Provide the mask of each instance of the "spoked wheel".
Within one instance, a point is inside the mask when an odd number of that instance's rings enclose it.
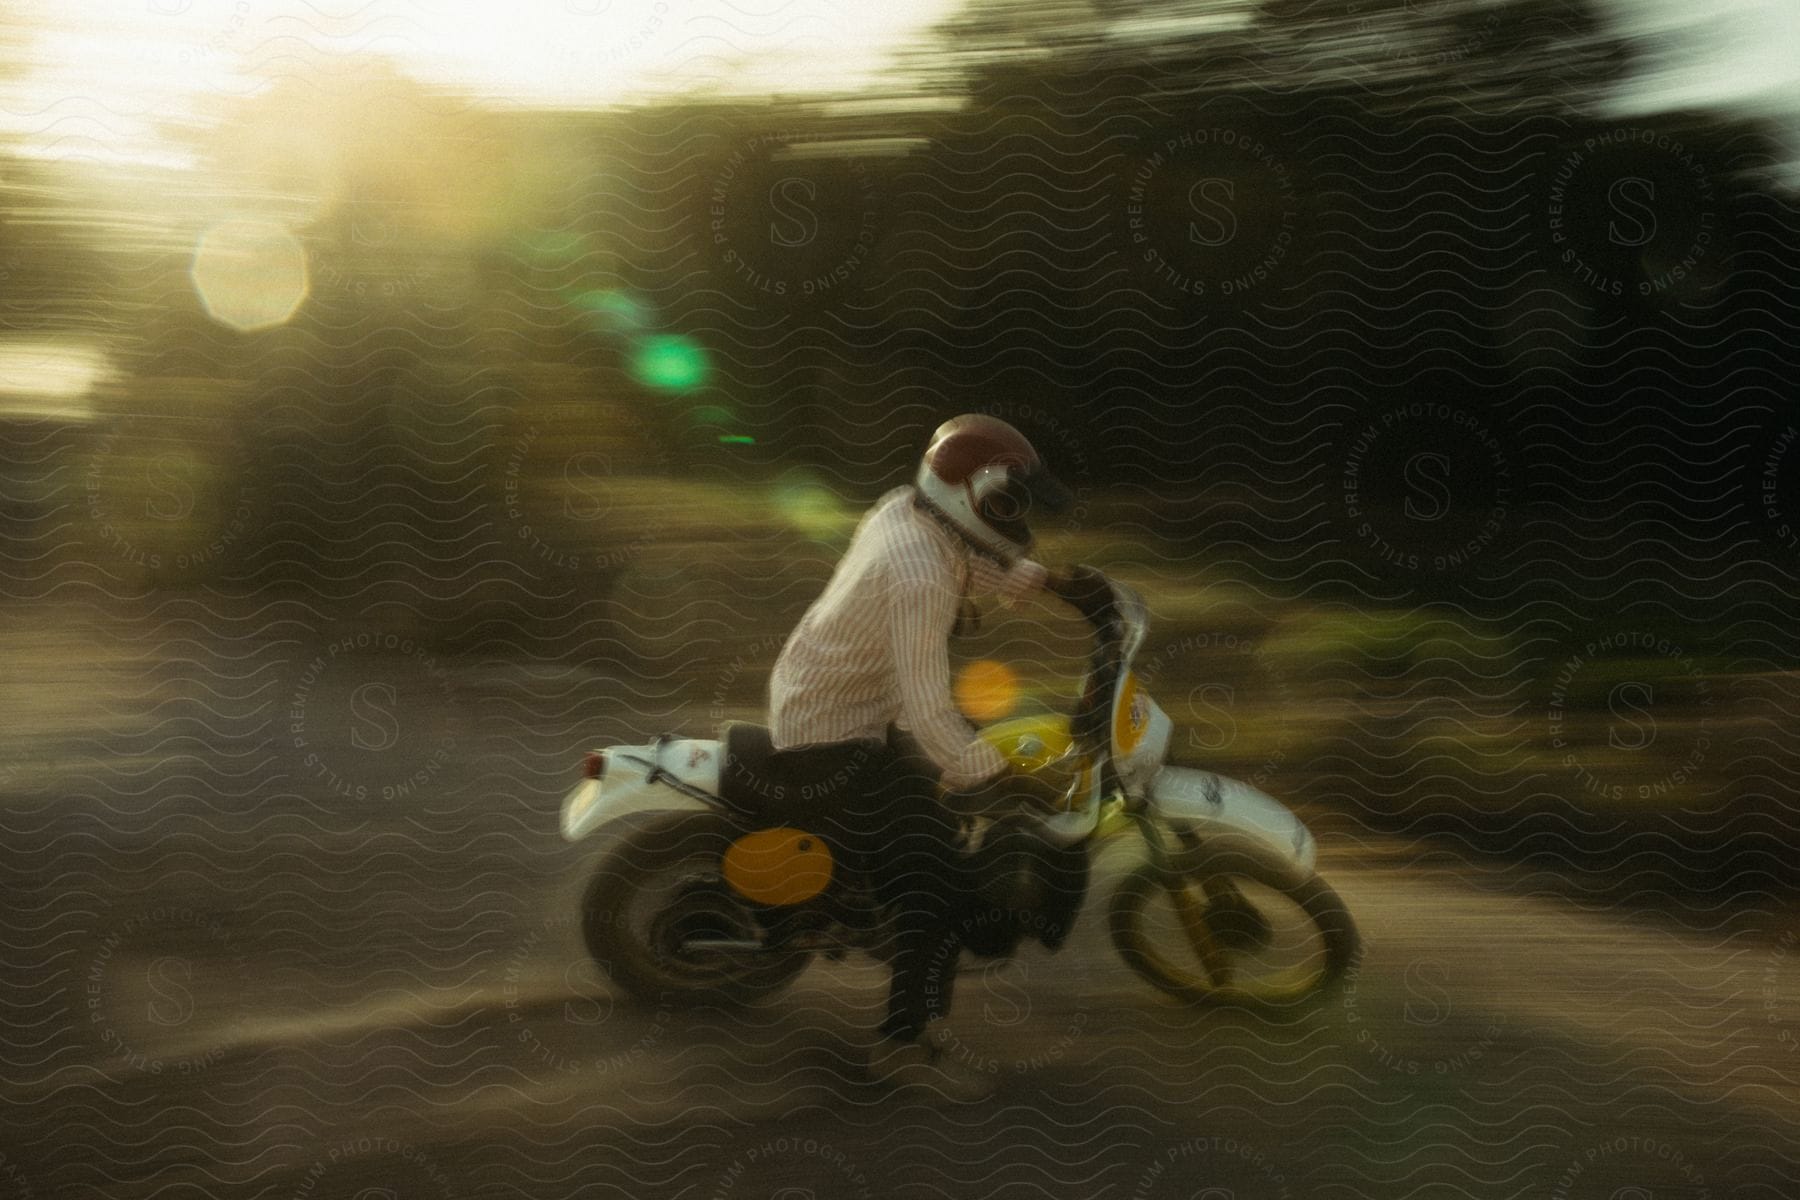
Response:
[[[807,952],[764,949],[761,930],[749,907],[732,892],[720,875],[720,861],[736,832],[726,819],[703,812],[670,813],[619,840],[599,861],[585,895],[582,914],[584,939],[590,955],[612,980],[636,998],[655,1004],[750,1003],[774,995],[802,971],[811,957]]]
[[[1111,900],[1109,916],[1111,939],[1127,964],[1158,988],[1186,1002],[1237,1005],[1272,1015],[1293,1011],[1337,982],[1354,960],[1358,942],[1353,921],[1336,893],[1317,875],[1278,861],[1249,840],[1221,835],[1177,856],[1170,877],[1147,864],[1126,877]]]
[[[1201,914],[1212,937],[1223,952],[1241,954],[1253,953],[1269,949],[1276,939],[1275,926],[1269,917],[1232,879],[1215,877],[1202,882],[1200,886],[1205,898]]]

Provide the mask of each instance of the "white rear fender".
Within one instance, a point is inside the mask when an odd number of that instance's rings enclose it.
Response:
[[[1277,852],[1282,858],[1310,871],[1316,860],[1316,844],[1303,823],[1280,802],[1242,781],[1190,768],[1164,767],[1153,781],[1150,792],[1155,811],[1172,825],[1191,824],[1204,834],[1207,825],[1247,835]]]
[[[715,739],[666,739],[641,745],[609,747],[598,752],[602,765],[600,778],[584,779],[567,793],[563,801],[560,822],[562,837],[574,842],[621,817],[647,811],[710,810],[706,796],[716,796],[719,787],[721,747]]]

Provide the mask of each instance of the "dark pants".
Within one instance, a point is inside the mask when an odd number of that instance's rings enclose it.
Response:
[[[880,1027],[884,1036],[915,1039],[933,1018],[948,1014],[960,948],[956,930],[970,904],[971,883],[957,842],[959,823],[936,799],[939,772],[906,735],[891,730],[888,743],[854,742],[781,751],[769,763],[792,790],[782,806],[782,818],[820,834],[868,874],[878,900],[892,916],[895,948],[887,1014]]]

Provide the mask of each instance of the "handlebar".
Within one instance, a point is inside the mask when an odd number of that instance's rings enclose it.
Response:
[[[1074,565],[1051,572],[1045,583],[1045,589],[1072,606],[1087,620],[1098,627],[1104,619],[1113,614],[1114,596],[1112,587],[1105,575],[1093,568],[1082,565]]]
[[[1095,629],[1096,643],[1070,728],[1074,743],[1097,755],[1109,745],[1110,702],[1122,667],[1120,644],[1123,631],[1115,588],[1103,573],[1084,565],[1073,565],[1051,573],[1044,588],[1078,611]]]

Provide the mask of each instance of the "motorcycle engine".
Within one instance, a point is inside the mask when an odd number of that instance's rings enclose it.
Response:
[[[1008,816],[993,822],[968,862],[974,888],[972,911],[964,915],[963,946],[981,958],[1008,955],[1029,935],[1054,952],[1064,942],[1085,897],[1088,878],[1088,855],[1085,847],[1061,848],[1043,837],[1039,823],[1025,816]]]

